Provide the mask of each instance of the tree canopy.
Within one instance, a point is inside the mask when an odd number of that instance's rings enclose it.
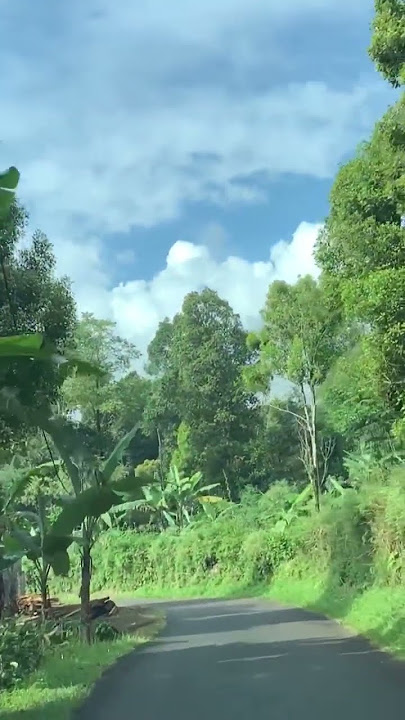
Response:
[[[369,52],[371,57],[375,62],[377,68],[393,87],[399,87],[405,83],[405,0],[375,0],[375,7],[376,11],[373,22],[373,33]]]

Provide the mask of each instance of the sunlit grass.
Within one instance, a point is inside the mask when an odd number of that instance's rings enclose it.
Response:
[[[154,624],[145,629],[144,637],[123,636],[112,642],[98,642],[90,647],[78,642],[73,642],[61,648],[56,648],[48,653],[40,669],[26,680],[22,685],[9,692],[0,693],[0,718],[7,720],[66,720],[71,717],[72,710],[84,699],[92,685],[101,675],[103,671],[120,657],[130,652],[146,641],[160,630],[164,623],[163,617],[159,616]]]

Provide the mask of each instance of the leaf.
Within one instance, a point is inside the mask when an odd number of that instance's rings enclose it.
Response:
[[[21,550],[25,551],[27,554],[30,553],[34,554],[36,556],[40,556],[40,544],[38,535],[34,536],[27,532],[19,529],[15,528],[10,532],[10,537],[15,540],[17,544],[19,544]]]
[[[1,556],[0,554],[0,572],[2,572],[8,569],[14,565],[20,560],[24,557],[25,553],[19,553],[19,554],[12,556]]]
[[[7,171],[0,173],[0,213],[5,213],[9,208],[15,196],[15,191],[18,185],[20,174],[18,170],[12,165]]]
[[[80,493],[73,499],[71,503],[65,505],[51,528],[50,536],[63,536],[70,535],[76,528],[80,527],[85,519],[89,517],[97,518],[109,511],[112,506],[120,502],[120,498],[111,488],[103,486],[93,486]]]
[[[19,498],[21,498],[31,481],[35,477],[45,477],[54,476],[56,473],[55,467],[57,468],[61,466],[61,461],[57,460],[58,461],[43,463],[31,469],[27,472],[22,473],[20,477],[15,481],[5,504],[5,509],[6,509]]]
[[[56,362],[59,367],[60,374],[63,381],[70,374],[72,370],[75,370],[77,375],[82,376],[91,376],[102,377],[106,372],[101,368],[72,354],[66,353],[65,355],[55,354],[52,357],[53,361]]]
[[[337,479],[332,476],[328,476],[328,481],[332,486],[339,494],[343,496],[345,494],[346,490]]]
[[[163,515],[170,526],[173,527],[176,525],[175,521],[172,515],[173,514],[171,514],[165,510],[163,510]]]
[[[0,188],[10,190],[15,191],[18,185],[20,177],[20,174],[16,167],[12,166],[7,170],[0,173]]]
[[[70,569],[70,561],[68,553],[65,551],[61,551],[54,554],[51,559],[49,564],[51,565],[53,571],[56,576],[64,576],[68,574]]]
[[[110,478],[121,461],[124,453],[139,430],[139,424],[136,424],[119,442],[114,449],[109,457],[104,464],[101,473],[104,482],[108,483],[111,479]]]
[[[212,484],[211,484],[203,486],[200,488],[198,490],[199,493],[204,493],[209,491],[218,487],[220,487],[220,483],[214,483]]]
[[[199,496],[196,498],[200,503],[205,504],[219,504],[225,502],[224,499],[218,496],[202,495],[204,496]]]
[[[40,333],[33,333],[31,334],[27,334],[3,337],[0,337],[0,357],[42,357],[44,344],[44,336]]]
[[[103,513],[100,517],[100,519],[104,521],[104,523],[109,527],[107,528],[112,529],[113,526],[111,514],[107,512],[108,513]]]

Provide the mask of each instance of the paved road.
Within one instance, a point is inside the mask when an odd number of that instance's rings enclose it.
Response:
[[[363,640],[352,636],[335,623],[303,611],[252,600],[234,601],[194,601],[162,604],[168,615],[167,628],[156,642],[122,660],[106,674],[79,713],[80,720],[244,720],[356,720],[398,720],[405,717],[405,666],[374,650]]]

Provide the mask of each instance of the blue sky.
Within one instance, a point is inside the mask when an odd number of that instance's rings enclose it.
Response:
[[[16,164],[22,172],[20,196],[30,211],[32,225],[43,228],[55,246],[59,271],[71,275],[79,307],[116,320],[120,332],[133,339],[143,351],[162,317],[177,312],[185,293],[208,283],[228,299],[247,325],[256,323],[268,284],[278,276],[293,282],[299,273],[315,271],[312,254],[313,244],[328,207],[328,194],[338,165],[351,156],[358,142],[369,136],[373,125],[396,96],[376,73],[367,55],[373,0],[213,0],[197,3],[187,0],[58,0],[2,0],[0,7],[0,86],[2,102],[0,145],[2,165]]]

